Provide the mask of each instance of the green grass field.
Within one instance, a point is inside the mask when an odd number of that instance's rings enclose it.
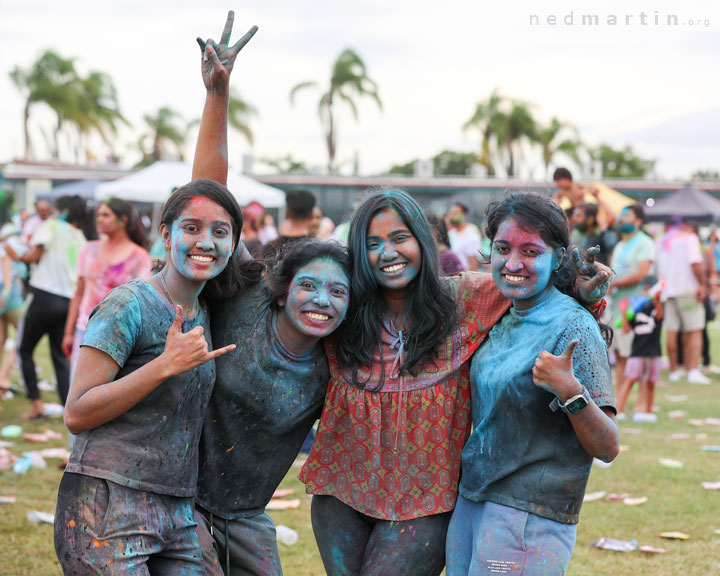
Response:
[[[688,419],[720,418],[720,380],[716,376],[711,386],[700,386],[681,383],[658,389],[659,422],[655,424],[621,423],[621,444],[627,447],[609,469],[594,467],[587,492],[628,493],[650,499],[644,505],[633,507],[605,499],[586,503],[582,511],[576,548],[568,573],[574,576],[663,575],[699,575],[720,574],[720,522],[720,491],[703,490],[701,481],[720,481],[720,453],[701,451],[702,445],[720,445],[720,426],[708,425],[697,427],[689,424]],[[48,468],[43,470],[33,468],[24,475],[17,475],[11,470],[0,470],[0,496],[16,496],[15,504],[0,504],[0,574],[6,576],[53,576],[61,574],[54,552],[52,525],[32,524],[25,518],[29,510],[54,512],[57,488],[62,472],[56,468],[57,460],[48,460]],[[276,521],[298,531],[299,541],[291,547],[280,546],[285,574],[289,576],[313,576],[325,574],[312,535],[309,511],[310,500],[295,477],[300,468],[293,468],[282,484],[282,488],[294,488],[302,503],[298,509],[271,513]],[[20,422],[19,415],[28,408],[24,397],[0,402],[0,425],[21,424],[24,432],[40,432],[46,427],[65,434],[63,439],[37,445],[20,439],[9,450],[17,456],[24,451],[67,446],[67,435],[59,418],[30,423]],[[666,548],[667,554],[647,557],[640,552],[620,553],[591,548],[589,543],[602,537],[611,537],[626,540],[636,539],[639,544]],[[44,379],[51,375],[47,345],[43,343],[36,354]],[[658,534],[666,531],[683,531],[692,537],[686,541],[663,540]],[[711,334],[715,362],[720,364],[720,328],[715,326]],[[658,463],[659,458],[677,459],[685,464],[681,469],[665,468]],[[671,421],[667,414],[672,410],[683,410],[688,414],[683,420]],[[672,440],[669,435],[688,432],[690,439]],[[688,395],[687,401],[669,402],[671,396]],[[57,401],[57,394],[45,392],[45,401]]]

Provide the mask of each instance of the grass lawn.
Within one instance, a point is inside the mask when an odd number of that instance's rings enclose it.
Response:
[[[688,419],[720,418],[720,378],[716,377],[712,386],[700,386],[681,383],[658,389],[659,421],[655,424],[621,423],[621,444],[627,447],[609,469],[594,467],[587,492],[628,493],[649,498],[647,503],[634,507],[605,499],[586,503],[583,508],[576,547],[569,573],[574,576],[663,575],[697,575],[720,574],[720,522],[720,491],[703,490],[701,481],[720,481],[720,453],[700,450],[702,445],[720,445],[720,426],[707,424],[697,427],[688,423]],[[25,518],[29,510],[54,512],[57,488],[62,472],[55,467],[57,460],[49,460],[47,469],[31,469],[24,475],[17,475],[11,470],[0,470],[0,496],[16,496],[15,504],[0,504],[0,536],[2,547],[0,574],[7,576],[53,576],[62,574],[54,555],[52,525],[32,524]],[[293,546],[280,546],[285,574],[289,576],[314,576],[324,574],[312,533],[309,511],[310,500],[295,477],[300,468],[293,468],[282,484],[282,488],[294,488],[302,501],[299,509],[271,513],[276,522],[298,531],[299,541]],[[19,416],[27,407],[27,400],[18,397],[0,403],[0,427],[19,423],[25,432],[40,432],[47,427],[64,434],[63,438],[38,445],[18,438],[9,450],[17,456],[25,451],[67,446],[67,436],[60,418],[31,423],[21,422]],[[602,537],[610,537],[626,540],[636,539],[638,544],[666,548],[667,554],[647,557],[640,552],[620,553],[591,548],[589,543]],[[47,345],[44,341],[35,356],[42,369],[41,379],[52,375]],[[658,534],[666,531],[683,531],[692,537],[686,541],[663,540]],[[715,363],[720,365],[720,325],[711,331]],[[661,457],[683,461],[682,469],[664,468],[658,461]],[[670,410],[684,410],[688,415],[681,420],[669,420]],[[673,440],[670,434],[689,433],[690,439]],[[667,397],[687,395],[687,401],[671,402]],[[45,401],[57,401],[56,393],[44,392]]]

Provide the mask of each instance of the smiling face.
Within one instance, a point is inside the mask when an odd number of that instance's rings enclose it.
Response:
[[[326,258],[317,258],[299,269],[291,281],[286,298],[279,301],[289,325],[300,334],[317,338],[326,337],[336,330],[343,320],[349,305],[350,284],[349,279],[343,267],[333,260]]]
[[[207,281],[219,275],[228,263],[233,250],[233,240],[231,218],[228,212],[218,204],[204,196],[193,197],[172,225],[169,231],[163,224],[161,231],[166,243],[170,244],[170,260],[177,271],[186,278],[197,281]]]
[[[510,217],[501,222],[493,241],[491,257],[491,268],[494,281],[503,295],[512,300],[517,309],[529,309],[544,300],[553,288],[552,277],[553,270],[564,253],[563,249],[554,250],[542,239],[538,233],[521,228],[515,218]]]
[[[422,253],[419,243],[395,210],[387,209],[376,214],[372,219],[367,231],[366,247],[369,262],[378,285],[384,288],[394,290],[404,289],[418,274],[422,261]]]

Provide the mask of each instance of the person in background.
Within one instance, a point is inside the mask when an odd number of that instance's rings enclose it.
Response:
[[[24,243],[29,244],[34,232],[47,220],[53,215],[53,208],[49,201],[45,200],[38,200],[35,204],[36,213],[28,218],[23,223],[21,239]]]
[[[350,213],[347,220],[342,222],[336,226],[331,236],[332,239],[336,240],[342,244],[347,245],[350,227],[350,221],[355,211],[360,204],[360,202],[356,202],[352,205]]]
[[[620,318],[619,303],[623,300],[642,293],[644,278],[650,273],[655,257],[655,246],[653,241],[642,229],[645,219],[645,211],[639,203],[624,208],[619,217],[616,229],[622,239],[615,247],[611,256],[610,265],[616,275],[611,287],[611,302],[610,311],[612,324]],[[624,379],[627,359],[631,353],[633,332],[624,333],[618,329],[612,341],[611,348],[615,354],[615,385],[620,386]]]
[[[269,212],[264,212],[258,219],[259,224],[258,227],[258,236],[263,246],[268,244],[278,238],[278,234],[273,217]]]
[[[85,201],[78,196],[59,197],[55,204],[59,214],[56,218],[48,218],[33,234],[28,251],[21,255],[15,251],[10,243],[5,243],[5,250],[12,259],[29,264],[36,264],[30,276],[29,285],[31,292],[31,300],[25,317],[19,347],[22,375],[31,404],[29,411],[23,417],[27,419],[36,419],[44,416],[44,407],[37,384],[37,377],[33,354],[38,343],[45,334],[49,336],[51,357],[55,373],[60,401],[65,404],[70,383],[68,359],[63,352],[62,345],[65,325],[71,299],[77,287],[77,268],[78,256],[87,241],[82,231],[85,224],[86,210]]]
[[[280,236],[265,246],[263,253],[265,258],[271,258],[282,252],[283,248],[286,244],[295,242],[309,237],[309,225],[316,202],[315,196],[310,191],[306,190],[294,189],[286,192],[286,219],[282,224]]]
[[[478,256],[482,241],[482,236],[478,227],[468,221],[468,216],[469,210],[467,206],[459,202],[455,202],[451,207],[447,215],[447,220],[451,227],[448,232],[449,244],[450,247],[460,260],[464,270],[476,270],[478,267],[477,255]]]
[[[458,257],[449,247],[449,242],[447,228],[444,220],[436,215],[431,214],[426,216],[429,223],[433,229],[438,250],[441,272],[446,276],[454,276],[463,270],[462,263]]]
[[[331,219],[324,215],[322,208],[317,204],[313,209],[313,210],[309,225],[309,235],[312,237],[329,238],[334,230],[335,226]]]
[[[646,388],[643,398],[638,398],[633,418],[634,422],[657,422],[657,416],[653,411],[655,387],[659,379],[661,364],[661,334],[663,315],[663,307],[660,297],[660,290],[651,291],[658,281],[653,277],[647,277],[644,281],[644,298],[637,305],[637,309],[629,309],[636,304],[630,300],[621,304],[622,312],[621,316],[623,332],[634,332],[631,355],[626,364],[625,377],[623,381],[618,387],[617,408],[619,421],[626,418],[625,411],[629,395],[635,383],[646,378]]]
[[[619,239],[616,232],[611,228],[601,228],[598,222],[598,216],[599,208],[597,204],[589,203],[582,203],[573,210],[572,221],[571,244],[576,246],[582,250],[586,250],[597,245],[600,249],[596,257],[598,261],[608,265],[612,251]]]
[[[151,267],[144,230],[137,212],[128,201],[112,198],[99,204],[95,213],[95,223],[97,232],[102,238],[87,243],[79,254],[77,270],[77,286],[68,311],[62,344],[63,351],[71,360],[71,379],[77,362],[80,343],[92,311],[111,290],[136,278],[144,278],[150,275]]]
[[[252,203],[242,209],[244,218],[243,231],[242,229],[241,239],[247,249],[254,258],[259,258],[262,256],[263,246],[259,237],[258,222],[259,216],[263,214],[263,210],[260,206],[258,214],[256,206],[260,205],[256,203]]]
[[[13,350],[5,350],[5,346],[11,325],[17,332],[23,302],[21,281],[16,272],[17,263],[13,262],[1,244],[0,247],[0,356],[2,360],[0,364],[0,398],[6,397],[8,392],[15,391],[10,385],[9,378],[16,361],[16,355]],[[0,230],[0,241],[4,242],[13,239],[19,243],[18,232],[14,225],[8,222]]]
[[[710,380],[699,370],[699,360],[702,347],[702,331],[705,325],[705,315],[704,302],[706,294],[704,264],[699,238],[685,225],[679,220],[670,224],[665,234],[657,243],[657,277],[665,283],[662,294],[665,311],[665,327],[667,335],[667,349],[670,365],[669,381],[676,382],[686,376],[689,383],[709,384]],[[682,342],[685,371],[678,365],[678,333],[682,333]]]

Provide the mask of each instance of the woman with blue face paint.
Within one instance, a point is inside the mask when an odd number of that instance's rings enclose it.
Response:
[[[330,371],[321,340],[336,330],[345,317],[350,297],[350,261],[346,248],[330,240],[311,239],[290,246],[267,274],[267,281],[237,293],[213,306],[211,328],[215,345],[236,344],[238,350],[217,360],[217,379],[204,425],[200,447],[200,468],[196,499],[198,529],[208,575],[236,574],[270,576],[282,575],[274,524],[265,509],[274,492],[294,462],[305,438],[322,411]]]
[[[219,182],[201,178],[204,171],[213,171],[213,163],[197,163],[193,170],[193,182],[175,191],[164,207],[160,231],[168,256],[164,269],[148,280],[135,280],[110,292],[92,313],[81,344],[76,375],[72,383],[65,412],[65,424],[77,437],[59,491],[55,525],[55,546],[64,574],[122,575],[133,574],[201,576],[205,573],[193,508],[198,472],[198,444],[215,377],[215,359],[235,349],[234,343],[211,351],[207,304],[233,290],[258,284],[264,267],[250,260],[239,239],[243,221],[241,209],[229,191]],[[203,76],[220,61],[212,43],[204,49]],[[205,123],[215,108],[215,101],[227,98],[209,91],[203,116]],[[200,130],[198,148],[210,141],[226,150],[226,141]],[[233,59],[254,33],[253,29],[230,49]],[[231,18],[222,35],[231,35]]]
[[[565,573],[574,548],[576,526],[593,457],[610,462],[620,450],[606,345],[598,323],[577,301],[576,268],[568,256],[569,230],[564,212],[550,199],[534,194],[512,194],[489,208],[486,232],[492,243],[490,262],[493,278],[501,293],[513,301],[509,312],[492,330],[471,361],[473,431],[462,455],[462,474],[458,502],[450,523],[447,540],[447,575],[454,576],[516,570],[528,576]]]
[[[349,247],[353,262],[351,303],[346,322],[340,328],[336,341],[326,342],[331,379],[315,443],[300,476],[312,498],[313,528],[326,571],[330,576],[415,574],[426,576],[441,574],[445,561],[445,535],[457,494],[462,449],[470,432],[469,359],[494,323],[505,313],[511,303],[499,292],[489,274],[469,273],[440,280],[437,251],[430,227],[417,203],[403,191],[391,190],[373,193],[355,211],[350,226]],[[605,271],[583,284],[588,293],[607,279]]]
[[[169,257],[162,271],[147,280],[134,280],[111,291],[91,314],[81,345],[76,373],[68,396],[64,417],[67,428],[77,436],[59,490],[55,527],[55,546],[64,574],[205,574],[193,516],[193,503],[197,474],[197,446],[215,375],[214,359],[234,349],[232,345],[212,351],[205,297],[221,285],[243,283],[244,268],[230,261],[242,224],[242,211],[224,186],[208,180],[197,180],[178,189],[165,204],[160,229]]]

